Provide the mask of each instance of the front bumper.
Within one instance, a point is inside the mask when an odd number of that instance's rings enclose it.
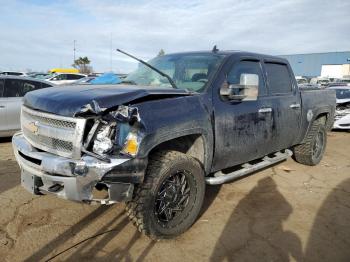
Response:
[[[61,198],[83,202],[98,202],[104,204],[108,204],[118,202],[123,202],[131,199],[135,182],[142,182],[144,174],[143,166],[147,166],[144,162],[136,168],[134,172],[131,172],[134,160],[129,158],[110,158],[111,162],[107,163],[87,155],[82,156],[80,160],[71,159],[59,156],[46,152],[41,151],[33,147],[24,137],[22,133],[18,133],[13,136],[12,140],[15,157],[21,168],[21,185],[33,194],[54,194]],[[102,199],[94,199],[93,194],[93,190],[97,184],[108,190],[108,198]],[[104,181],[105,174],[113,175],[113,180]],[[124,170],[128,170],[129,174]]]
[[[335,129],[350,129],[350,114],[346,115],[342,117],[335,120],[333,127]]]

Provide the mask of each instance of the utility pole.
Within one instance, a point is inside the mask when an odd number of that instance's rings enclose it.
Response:
[[[75,62],[76,58],[76,40],[74,40],[73,43],[73,49],[74,57],[73,64]]]
[[[113,50],[113,46],[112,37],[112,31],[110,34],[110,70],[112,73],[113,63],[112,58],[113,52],[112,54]]]

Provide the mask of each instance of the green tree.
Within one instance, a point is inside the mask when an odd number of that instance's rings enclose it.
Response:
[[[161,56],[165,55],[165,51],[163,49],[159,49],[161,50],[159,51],[157,56],[159,56],[157,57]]]
[[[89,66],[91,62],[88,57],[80,57],[74,61],[73,67],[79,69],[80,73],[88,74],[92,72],[92,68],[93,67]]]

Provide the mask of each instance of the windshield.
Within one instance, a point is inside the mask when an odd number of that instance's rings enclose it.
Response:
[[[42,79],[49,79],[53,77],[59,75],[56,73],[53,73],[49,74]]]
[[[350,99],[350,89],[336,89],[336,98],[339,99]]]
[[[159,70],[170,76],[179,89],[186,89],[190,91],[195,91],[199,92],[203,91],[205,85],[211,75],[215,73],[224,56],[216,54],[176,54],[172,55],[166,55],[155,58],[147,62]],[[140,63],[138,69],[133,72],[122,81],[137,85],[144,85],[158,87],[172,88],[172,87],[167,78],[162,76],[157,72]]]

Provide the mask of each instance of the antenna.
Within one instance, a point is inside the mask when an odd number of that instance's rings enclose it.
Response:
[[[110,70],[112,73],[113,63],[113,53],[112,55],[113,49],[113,44],[112,31],[110,34]]]
[[[74,57],[73,64],[75,62],[76,58],[76,40],[74,40],[73,43],[73,53]]]

